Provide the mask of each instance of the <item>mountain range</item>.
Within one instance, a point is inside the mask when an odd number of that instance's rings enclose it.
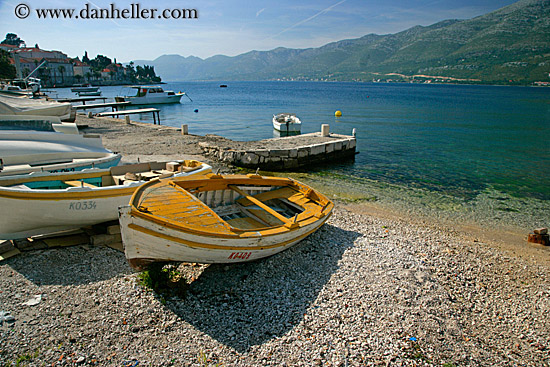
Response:
[[[416,26],[398,33],[385,35],[368,34],[360,38],[337,41],[317,48],[300,49],[278,48],[268,51],[252,51],[233,57],[218,55],[204,59],[177,55],[163,55],[152,61],[134,60],[135,65],[145,64],[154,66],[157,73],[166,81],[221,80],[322,80],[337,81],[406,80],[498,84],[531,84],[538,81],[550,81],[550,0],[523,0],[487,14],[469,20],[445,20],[429,26]]]

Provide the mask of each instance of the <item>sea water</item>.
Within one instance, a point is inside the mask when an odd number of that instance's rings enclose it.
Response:
[[[432,216],[444,216],[452,220],[509,225],[527,229],[550,225],[550,88],[420,84],[292,82],[187,82],[165,84],[164,89],[187,92],[180,104],[159,105],[162,124],[177,127],[187,123],[190,134],[214,134],[237,140],[254,140],[274,137],[271,118],[278,112],[294,112],[302,121],[302,133],[320,131],[322,124],[329,124],[331,132],[350,135],[356,128],[358,153],[353,162],[340,162],[308,172],[290,174],[323,190],[333,197],[360,202],[374,202],[409,211],[419,210]],[[130,89],[123,87],[102,87],[103,95],[109,97],[127,94]],[[69,96],[69,89],[58,89],[59,96]],[[141,115],[140,121],[152,122],[151,115]],[[342,111],[342,116],[334,117],[337,110]]]

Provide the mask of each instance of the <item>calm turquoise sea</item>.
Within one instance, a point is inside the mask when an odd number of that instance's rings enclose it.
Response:
[[[237,140],[253,140],[273,137],[272,114],[280,112],[294,112],[302,119],[302,133],[319,131],[322,124],[329,124],[332,132],[350,134],[356,128],[359,152],[354,162],[333,165],[301,176],[304,180],[324,185],[334,195],[354,200],[389,201],[421,207],[476,221],[490,218],[521,226],[550,225],[550,88],[476,86],[416,84],[291,82],[188,82],[165,84],[165,89],[187,92],[192,101],[184,97],[181,104],[160,106],[162,124],[174,126],[188,125],[191,134],[215,134]],[[126,87],[103,87],[103,95],[112,97],[130,92]],[[69,89],[57,89],[60,96],[71,95]],[[335,110],[343,111],[340,118],[334,116]],[[143,115],[141,121],[150,121],[150,116]],[[219,88],[222,83],[229,87]]]

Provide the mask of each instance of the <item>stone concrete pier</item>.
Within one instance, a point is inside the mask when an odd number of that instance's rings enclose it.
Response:
[[[356,153],[356,137],[331,133],[326,136],[319,132],[301,135],[245,142],[219,139],[199,143],[205,154],[220,161],[240,167],[270,171],[288,171],[302,167],[339,161],[346,159],[353,159]]]

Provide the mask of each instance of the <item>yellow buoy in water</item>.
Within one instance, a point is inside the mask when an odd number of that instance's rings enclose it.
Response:
[[[342,112],[339,110],[335,112],[335,116],[338,117],[342,116]]]

